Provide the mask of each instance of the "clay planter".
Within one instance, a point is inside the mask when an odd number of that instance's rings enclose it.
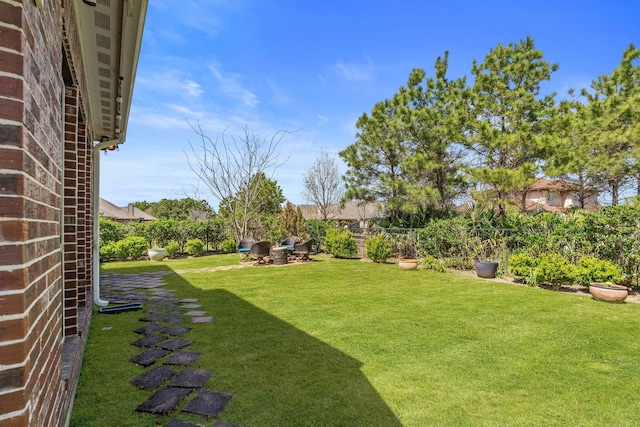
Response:
[[[398,263],[400,269],[407,270],[412,270],[417,269],[418,263],[417,259],[400,259]]]
[[[155,248],[153,249],[149,249],[148,251],[148,255],[150,259],[150,260],[157,261],[162,261],[166,256],[166,250],[162,248]]]
[[[626,299],[628,295],[628,291],[627,287],[620,285],[613,284],[607,285],[603,283],[593,283],[589,286],[589,290],[594,299],[603,301],[612,302],[622,302]]]
[[[485,278],[495,278],[498,267],[498,263],[490,261],[483,261],[475,260],[474,263],[475,269],[478,277]]]

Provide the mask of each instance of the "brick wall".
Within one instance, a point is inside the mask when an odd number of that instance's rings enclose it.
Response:
[[[87,328],[91,303],[91,159],[91,139],[87,136],[81,108],[81,96],[74,87],[65,88],[62,76],[63,30],[60,1],[45,1],[43,9],[37,9],[33,0],[0,0],[0,423],[1,427],[20,426],[64,426],[75,389],[83,345],[76,335]],[[63,349],[70,368],[63,372]],[[75,103],[72,109],[63,109],[63,98],[68,105]],[[63,214],[65,229],[61,229]]]

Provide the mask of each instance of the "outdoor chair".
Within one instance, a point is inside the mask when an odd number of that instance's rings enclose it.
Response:
[[[270,256],[271,243],[268,241],[260,241],[254,243],[251,247],[250,253],[257,259],[257,262],[253,265],[266,264],[264,258]]]
[[[304,242],[295,244],[293,252],[299,256],[299,261],[306,261],[310,260],[309,255],[311,252],[313,243],[313,239],[310,239]]]
[[[245,239],[241,239],[238,245],[238,251],[239,253],[244,255],[243,261],[244,260],[250,260],[251,250],[252,245],[255,243],[254,239],[248,238],[243,238]]]
[[[290,250],[294,249],[295,244],[299,242],[299,237],[295,236],[289,236],[282,241],[281,246],[286,248]]]

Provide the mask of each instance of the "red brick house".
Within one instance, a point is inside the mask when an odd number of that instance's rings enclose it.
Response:
[[[4,427],[25,426],[62,426],[68,423],[93,306],[106,303],[100,300],[98,287],[97,236],[99,150],[124,143],[148,0],[0,0],[0,425]]]

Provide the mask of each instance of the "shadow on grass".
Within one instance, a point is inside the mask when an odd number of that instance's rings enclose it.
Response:
[[[175,281],[175,275],[172,284],[189,286],[183,296],[194,298],[213,316],[213,323],[198,326],[192,338],[197,341],[194,350],[203,352],[200,362],[203,368],[213,370],[211,388],[234,395],[231,405],[223,412],[221,421],[250,426],[316,425],[349,426],[402,426],[394,414],[361,371],[362,363],[305,332],[278,318],[224,289],[203,291],[195,289],[182,279]]]

